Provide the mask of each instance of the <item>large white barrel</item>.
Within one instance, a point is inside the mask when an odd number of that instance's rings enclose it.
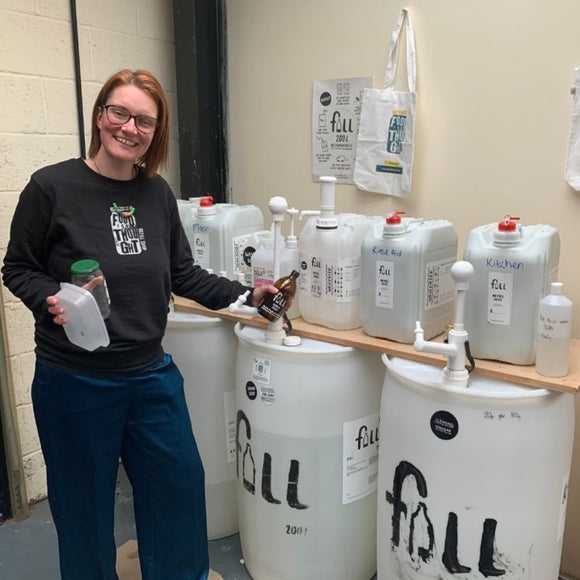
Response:
[[[384,371],[378,354],[303,338],[301,346],[289,347],[265,343],[263,330],[235,325],[239,341],[236,373],[238,506],[241,547],[247,569],[254,580],[369,580],[376,572],[376,490],[380,394]]]
[[[443,384],[441,368],[398,359],[389,360],[384,354],[383,359],[387,367],[381,405],[378,506],[378,580],[419,580],[437,578],[443,580],[469,580],[500,576],[505,579],[557,580],[560,561],[574,433],[574,402],[571,394],[531,388],[472,375],[468,388]]]
[[[208,536],[210,540],[222,538],[238,532],[235,463],[235,362],[237,342],[233,329],[233,323],[217,318],[176,311],[168,319],[167,329],[163,341],[163,349],[172,355],[184,378],[185,395],[199,451],[204,465]]]

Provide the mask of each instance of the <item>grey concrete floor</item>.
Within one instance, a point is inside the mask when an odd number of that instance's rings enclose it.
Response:
[[[48,503],[45,499],[31,506],[30,517],[20,522],[9,520],[0,526],[0,580],[60,580],[57,542],[57,538]],[[241,552],[238,534],[227,538],[210,542],[210,567],[222,575],[225,580],[252,580],[241,562]],[[117,547],[130,540],[136,539],[131,488],[121,468],[117,488],[115,514],[115,532]]]
[[[9,520],[0,526],[0,580],[60,580],[56,531],[52,519],[48,503],[44,500],[32,505],[29,518],[20,522]],[[209,542],[210,568],[222,575],[224,580],[252,580],[243,564],[238,534],[226,538]],[[136,533],[134,521],[132,491],[124,471],[121,466],[117,484],[115,511],[115,534],[117,546],[121,546],[129,540],[136,540]],[[371,580],[377,580],[375,575]]]

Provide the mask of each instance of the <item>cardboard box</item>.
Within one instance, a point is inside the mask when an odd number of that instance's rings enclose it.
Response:
[[[141,576],[139,562],[137,544],[136,540],[130,540],[117,549],[117,569],[119,580],[141,580]],[[210,569],[209,577],[208,580],[224,580],[220,574]]]

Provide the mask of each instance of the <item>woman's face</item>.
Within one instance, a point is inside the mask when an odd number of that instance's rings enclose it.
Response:
[[[115,124],[110,121],[105,110],[101,109],[97,118],[97,125],[100,131],[101,151],[116,160],[132,164],[143,156],[149,147],[155,132],[145,133],[137,128],[134,118],[130,118],[127,122],[121,125]],[[123,85],[113,90],[105,105],[112,105],[125,108],[130,114],[135,116],[144,115],[157,119],[157,104],[148,93],[132,85]]]

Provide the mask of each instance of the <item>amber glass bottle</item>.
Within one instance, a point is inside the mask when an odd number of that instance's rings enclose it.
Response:
[[[297,289],[296,280],[300,273],[293,269],[290,275],[280,278],[274,284],[278,289],[278,293],[274,294],[268,294],[257,308],[258,313],[270,321],[277,321],[283,314],[287,305],[295,295]]]

